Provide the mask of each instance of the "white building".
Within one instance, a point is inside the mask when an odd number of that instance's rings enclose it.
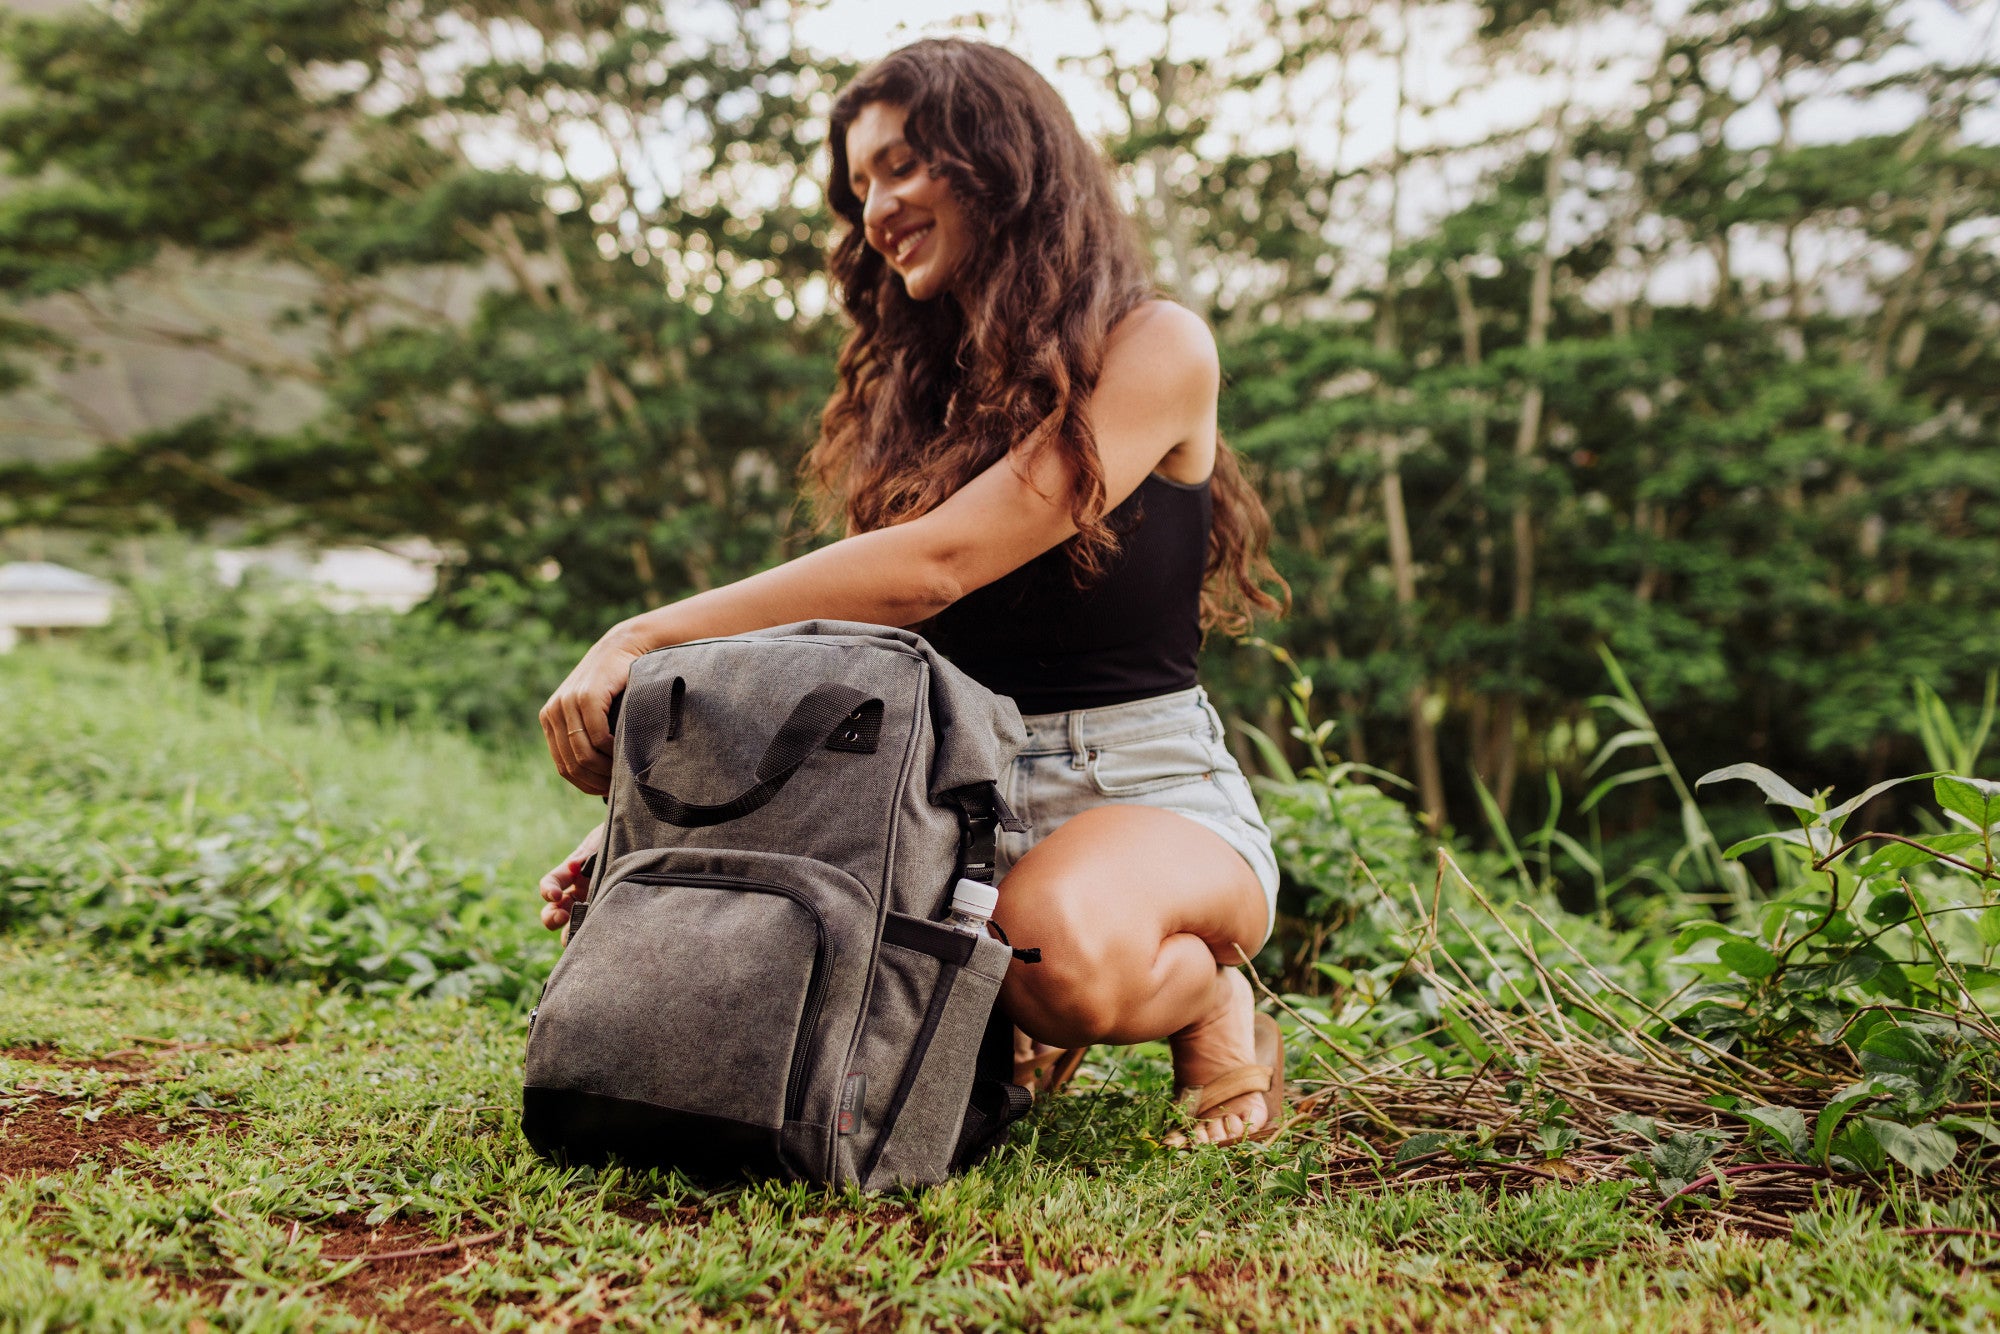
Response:
[[[104,625],[110,620],[116,591],[113,585],[58,564],[37,561],[0,564],[0,653],[13,649],[23,628],[43,631]]]
[[[265,579],[295,586],[331,610],[339,612],[372,609],[404,613],[431,595],[437,585],[437,568],[444,554],[429,542],[416,540],[379,546],[333,548],[312,552],[298,547],[231,548],[216,550],[211,557],[219,580],[233,588],[254,571]]]

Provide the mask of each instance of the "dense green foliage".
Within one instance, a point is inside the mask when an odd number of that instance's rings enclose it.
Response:
[[[230,587],[190,560],[166,574],[127,581],[127,603],[107,629],[90,637],[90,651],[125,661],[173,660],[212,688],[376,719],[449,724],[508,748],[539,736],[534,717],[549,692],[583,653],[586,643],[561,637],[535,609],[535,593],[503,575],[482,576],[404,615],[378,611],[330,612],[301,588],[252,578]]]
[[[593,820],[593,804],[564,790],[537,757],[494,753],[447,734],[410,734],[327,718],[297,718],[291,703],[255,705],[209,698],[175,667],[102,667],[77,654],[26,653],[0,661],[0,716],[11,720],[0,739],[0,930],[97,941],[155,961],[205,965],[357,989],[514,999],[533,995],[549,958],[549,939],[535,920],[533,884]]]
[[[1121,39],[1065,76],[1098,80],[1111,108],[1104,140],[1169,290],[1216,321],[1229,375],[1223,422],[1264,484],[1297,610],[1272,630],[1336,709],[1340,757],[1407,774],[1430,824],[1488,828],[1481,786],[1507,819],[1533,820],[1547,776],[1572,789],[1594,753],[1600,646],[1615,651],[1692,772],[1747,758],[1854,789],[1916,764],[1904,707],[1912,676],[1963,710],[2000,652],[1994,148],[1981,137],[1997,87],[1972,15],[1934,18],[1918,37],[1887,2],[1698,4],[1672,17],[1605,7],[1491,6],[1473,32],[1447,7],[1278,3],[1241,14],[1092,9]],[[23,96],[0,118],[0,143],[21,178],[0,209],[0,292],[15,301],[7,342],[56,337],[29,313],[76,307],[133,336],[171,339],[319,396],[313,420],[274,434],[229,405],[54,469],[4,465],[0,523],[125,530],[228,523],[332,539],[428,536],[457,554],[435,615],[476,622],[498,588],[565,638],[587,638],[616,616],[767,564],[809,543],[790,479],[831,374],[818,135],[844,68],[799,43],[788,5],[494,7],[471,0],[193,0],[96,8],[6,29]],[[250,269],[296,295],[288,323],[267,332],[120,323],[116,281],[165,255]],[[1212,645],[1210,683],[1233,709],[1280,736],[1264,658]],[[1533,115],[1452,140],[1443,107],[1512,79],[1540,89]],[[1357,157],[1354,90],[1387,77],[1396,109],[1385,152]],[[1598,811],[1605,840],[1653,825],[1652,795]],[[1196,19],[1230,38],[1193,60],[1183,32]],[[1616,68],[1598,80],[1586,52],[1617,32]],[[1571,894],[1589,877],[1566,853],[1555,860]],[[1573,800],[1560,830],[1587,835]]]

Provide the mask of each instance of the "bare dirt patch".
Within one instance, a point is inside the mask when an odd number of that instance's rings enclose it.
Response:
[[[101,1110],[94,1121],[58,1099],[44,1095],[29,1095],[14,1099],[0,1098],[0,1177],[35,1176],[65,1173],[86,1160],[114,1166],[131,1158],[133,1145],[149,1148],[165,1143],[171,1136],[151,1117]]]
[[[481,1250],[518,1241],[514,1234],[490,1237],[474,1224],[451,1238],[440,1239],[435,1232],[412,1223],[394,1221],[371,1227],[359,1218],[338,1218],[315,1224],[312,1230],[322,1239],[322,1256],[328,1259],[358,1256],[372,1257],[327,1290],[355,1315],[378,1320],[387,1329],[421,1334],[466,1328],[464,1321],[445,1307],[436,1282],[467,1267]]]
[[[25,1046],[0,1048],[0,1058],[72,1071],[97,1071],[122,1074],[138,1074],[150,1071],[153,1065],[152,1055],[137,1049],[127,1049],[94,1056],[68,1056],[52,1044],[33,1044]]]

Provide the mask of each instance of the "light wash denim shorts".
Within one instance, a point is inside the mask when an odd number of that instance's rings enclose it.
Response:
[[[1102,805],[1145,805],[1176,812],[1215,832],[1247,861],[1261,884],[1267,904],[1267,939],[1274,922],[1279,873],[1269,831],[1261,818],[1250,785],[1224,743],[1224,726],[1203,689],[1196,688],[1126,703],[1053,714],[1025,715],[1028,739],[1006,778],[1002,794],[1018,816],[1032,826],[1027,834],[1000,833],[996,868],[1001,877],[1032,847],[1077,813]]]

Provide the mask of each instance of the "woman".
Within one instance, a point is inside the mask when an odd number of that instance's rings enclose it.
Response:
[[[541,712],[557,768],[584,792],[606,791],[613,747],[607,712],[638,654],[666,645],[819,617],[917,627],[972,677],[1019,702],[1031,733],[1005,794],[1034,830],[1002,839],[999,922],[1011,938],[1041,947],[1044,963],[1011,972],[1002,1001],[1025,1034],[1060,1049],[1167,1038],[1181,1088],[1203,1090],[1194,1139],[1233,1140],[1264,1128],[1277,1109],[1259,1069],[1252,991],[1235,965],[1259,948],[1271,929],[1277,874],[1267,834],[1194,674],[1202,630],[1278,606],[1264,589],[1266,516],[1216,433],[1219,370],[1212,334],[1195,314],[1153,297],[1134,235],[1116,206],[1108,173],[1053,89],[1022,60],[991,46],[952,40],[920,42],[892,54],[846,89],[831,114],[831,204],[848,226],[829,263],[854,327],[807,471],[845,513],[848,537],[783,565],[617,624],[590,650]],[[578,867],[602,831],[542,880],[545,926],[566,923]]]

